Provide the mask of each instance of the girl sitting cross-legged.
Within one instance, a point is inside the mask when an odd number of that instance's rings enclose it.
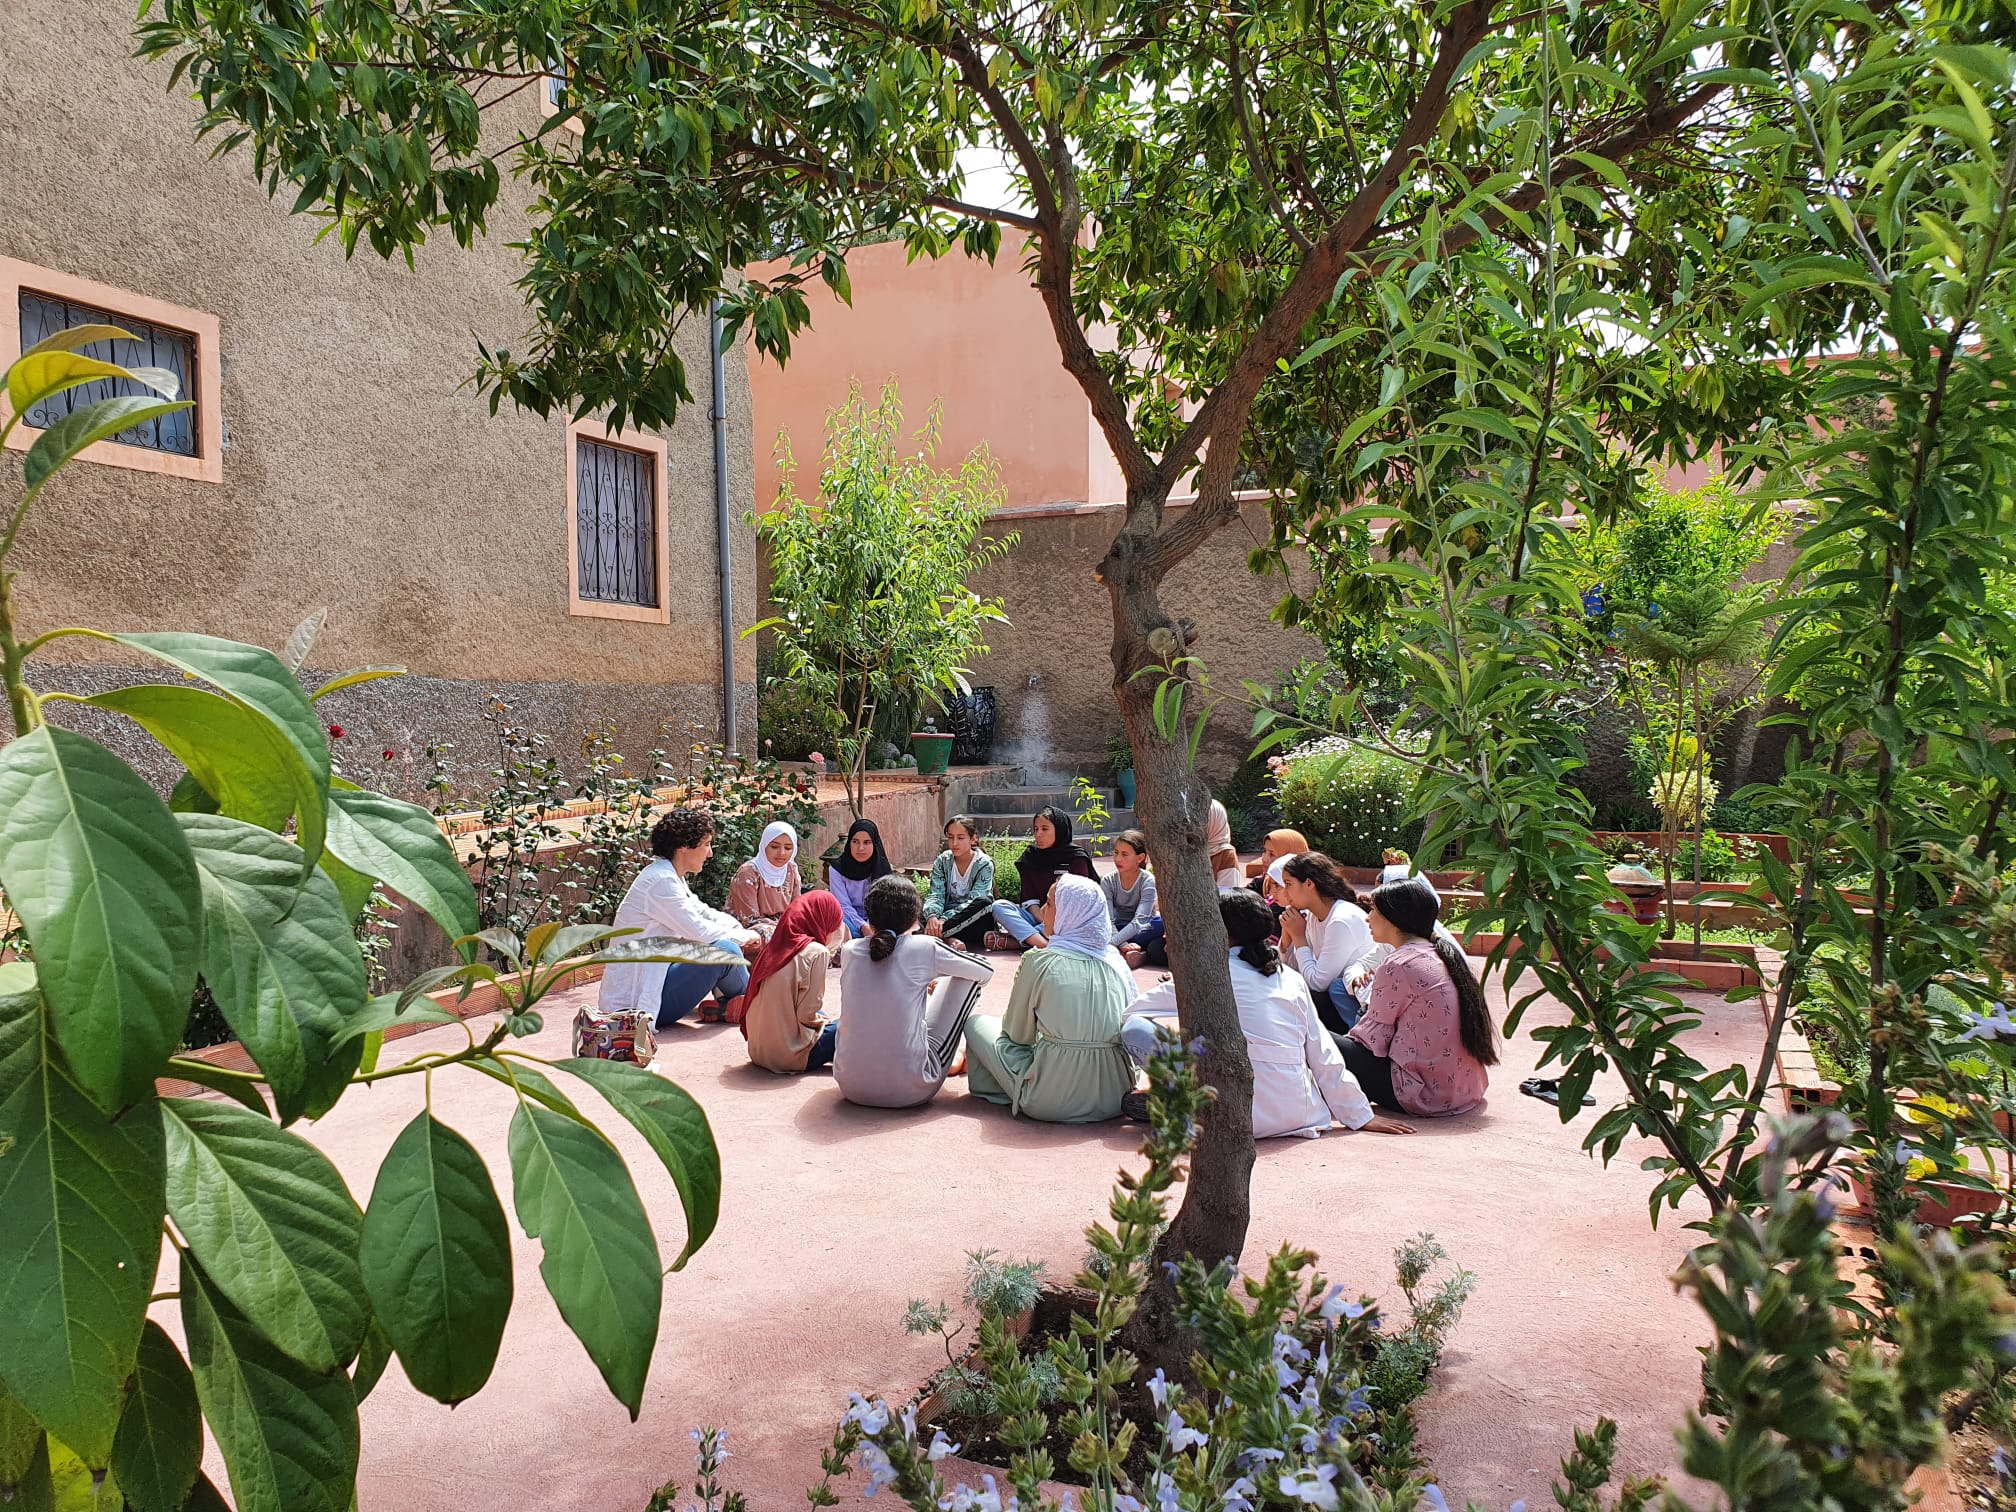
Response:
[[[1097,875],[1090,852],[1074,842],[1071,816],[1051,805],[1037,813],[1032,824],[1033,843],[1017,859],[1019,901],[1000,900],[994,904],[993,915],[1005,937],[990,938],[990,945],[1000,948],[1045,946],[1049,941],[1036,912],[1049,896],[1053,883],[1063,875],[1073,875],[1093,881],[1096,891]]]
[[[797,864],[799,837],[789,824],[774,821],[764,829],[755,855],[738,869],[731,881],[726,910],[768,940],[782,916],[801,893],[802,881]]]
[[[1148,852],[1146,838],[1139,829],[1129,829],[1116,837],[1113,854],[1115,871],[1099,880],[1105,894],[1113,926],[1112,943],[1123,952],[1159,914],[1156,883],[1153,873],[1147,868]]]
[[[1018,1115],[1051,1122],[1080,1123],[1114,1118],[1133,1081],[1132,1068],[1119,1042],[1121,1017],[1135,993],[1132,975],[1111,944],[1106,899],[1095,881],[1069,874],[1057,878],[1041,922],[1049,946],[1022,958],[1004,1017],[975,1016],[967,1023],[968,1085],[973,1095],[1007,1105]]]
[[[948,847],[934,861],[924,908],[925,932],[968,950],[985,949],[985,937],[993,923],[995,870],[992,859],[978,846],[978,829],[974,820],[962,814],[947,821],[944,832]]]
[[[865,896],[875,880],[892,874],[893,868],[888,859],[876,823],[865,818],[855,820],[848,830],[840,855],[829,864],[828,887],[841,904],[845,921],[852,936],[863,937],[871,932],[865,912]]]
[[[801,895],[787,908],[750,968],[742,1028],[751,1062],[779,1074],[799,1074],[829,1065],[834,1055],[836,1025],[823,1015],[823,1002],[832,954],[847,938],[840,904],[829,892],[815,891]]]
[[[1336,1042],[1322,1025],[1304,979],[1284,963],[1270,939],[1275,926],[1273,908],[1249,889],[1234,889],[1221,895],[1220,908],[1231,950],[1230,966],[1234,996],[1254,1075],[1252,1122],[1255,1139],[1288,1135],[1316,1138],[1335,1122],[1350,1130],[1401,1134],[1413,1132],[1408,1124],[1378,1115],[1347,1067]],[[1177,1034],[1177,1005],[1173,982],[1164,981],[1135,1000],[1121,1029],[1122,1044],[1134,1064],[1145,1067],[1162,1034]],[[1146,1093],[1129,1092],[1122,1111],[1141,1122],[1147,1119]]]
[[[706,810],[691,807],[672,809],[654,824],[650,840],[655,859],[638,873],[612,920],[618,928],[637,929],[643,937],[667,937],[713,945],[752,957],[762,943],[759,935],[735,918],[703,903],[685,879],[701,870],[712,853],[713,818]],[[599,986],[598,1007],[605,1015],[656,1010],[656,1026],[663,1029],[699,1007],[701,1022],[740,1021],[748,976],[745,966],[650,963],[610,964]]]
[[[916,932],[922,911],[915,886],[905,877],[888,875],[870,886],[864,902],[873,935],[845,943],[840,950],[841,1022],[834,1061],[835,1081],[843,1097],[859,1105],[889,1108],[911,1107],[929,1101],[942,1085],[957,1056],[968,1015],[994,968],[983,959],[948,948],[942,941]]]
[[[1336,863],[1325,854],[1313,851],[1287,857],[1279,890],[1288,906],[1280,918],[1283,953],[1305,977],[1326,1027],[1341,1034],[1357,1022],[1363,1005],[1348,989],[1353,967],[1374,945],[1364,911],[1357,906],[1355,890]]]
[[[1364,1015],[1338,1044],[1353,1074],[1374,1103],[1420,1117],[1446,1116],[1466,1112],[1481,1101],[1488,1087],[1488,1069],[1499,1059],[1495,1030],[1482,989],[1454,938],[1436,932],[1440,908],[1433,890],[1419,877],[1381,885],[1371,894],[1370,931],[1379,942],[1394,948],[1372,978]]]

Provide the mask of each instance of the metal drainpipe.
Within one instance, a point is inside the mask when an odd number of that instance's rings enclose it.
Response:
[[[730,499],[728,473],[727,420],[721,300],[714,299],[710,312],[714,469],[719,575],[719,597],[722,676],[723,743],[731,754],[739,752],[734,658],[735,634],[733,612]]]

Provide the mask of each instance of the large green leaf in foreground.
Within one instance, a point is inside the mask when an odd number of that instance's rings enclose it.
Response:
[[[149,1099],[114,1121],[94,1106],[67,1069],[52,1039],[30,966],[0,965],[0,1218],[0,1379],[23,1408],[94,1467],[107,1464],[121,1412],[124,1385],[134,1366],[161,1247],[164,1177],[163,1137],[158,1106]]]
[[[574,1058],[554,1063],[556,1068],[588,1082],[646,1138],[674,1181],[684,1207],[688,1241],[671,1268],[677,1270],[707,1241],[718,1219],[720,1192],[719,1154],[706,1117],[695,1098],[665,1077],[633,1063],[587,1058]]]
[[[353,1359],[364,1332],[367,1310],[357,1255],[361,1215],[335,1167],[312,1144],[237,1105],[196,1099],[163,1099],[168,1151],[167,1209],[211,1284],[274,1344],[314,1371],[338,1371]]]
[[[156,792],[111,752],[78,734],[45,725],[0,747],[0,887],[27,930],[54,1030],[74,1078],[103,1110],[112,1111],[145,1098],[180,1039],[194,988],[200,930],[195,868],[181,830]]]
[[[618,1151],[598,1132],[578,1120],[522,1101],[510,1126],[509,1143],[516,1211],[525,1231],[542,1242],[541,1276],[569,1327],[581,1341],[611,1390],[636,1419],[658,1328],[662,1298],[662,1274],[657,1247],[636,1189]]]
[[[514,1294],[508,1224],[483,1158],[467,1140],[423,1110],[399,1135],[381,1165],[362,1231],[361,1260],[373,1307],[415,1388],[450,1405],[473,1395],[489,1379]]]

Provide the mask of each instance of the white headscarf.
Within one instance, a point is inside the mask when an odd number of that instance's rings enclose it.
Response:
[[[1116,948],[1111,945],[1112,921],[1105,894],[1097,882],[1073,873],[1058,876],[1053,891],[1055,914],[1053,927],[1047,932],[1050,947],[1103,961],[1118,974],[1132,996],[1136,988],[1132,972]]]
[[[1285,881],[1287,863],[1294,858],[1287,856],[1276,858],[1270,865],[1266,873],[1266,880],[1272,884],[1278,885]]]
[[[783,888],[791,867],[795,865],[799,842],[795,832],[789,824],[780,821],[769,824],[763,832],[752,861],[764,883],[771,888]],[[770,862],[767,853],[769,845],[778,838],[789,838],[792,852],[783,865],[776,865]]]

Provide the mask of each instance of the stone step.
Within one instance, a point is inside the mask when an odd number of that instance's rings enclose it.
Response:
[[[1046,807],[1054,807],[1072,814],[1082,812],[1083,804],[1077,793],[1068,788],[1024,788],[980,789],[968,795],[968,810],[976,816],[1032,816]],[[1095,792],[1103,805],[1112,810],[1118,797],[1111,788],[1095,788]]]

